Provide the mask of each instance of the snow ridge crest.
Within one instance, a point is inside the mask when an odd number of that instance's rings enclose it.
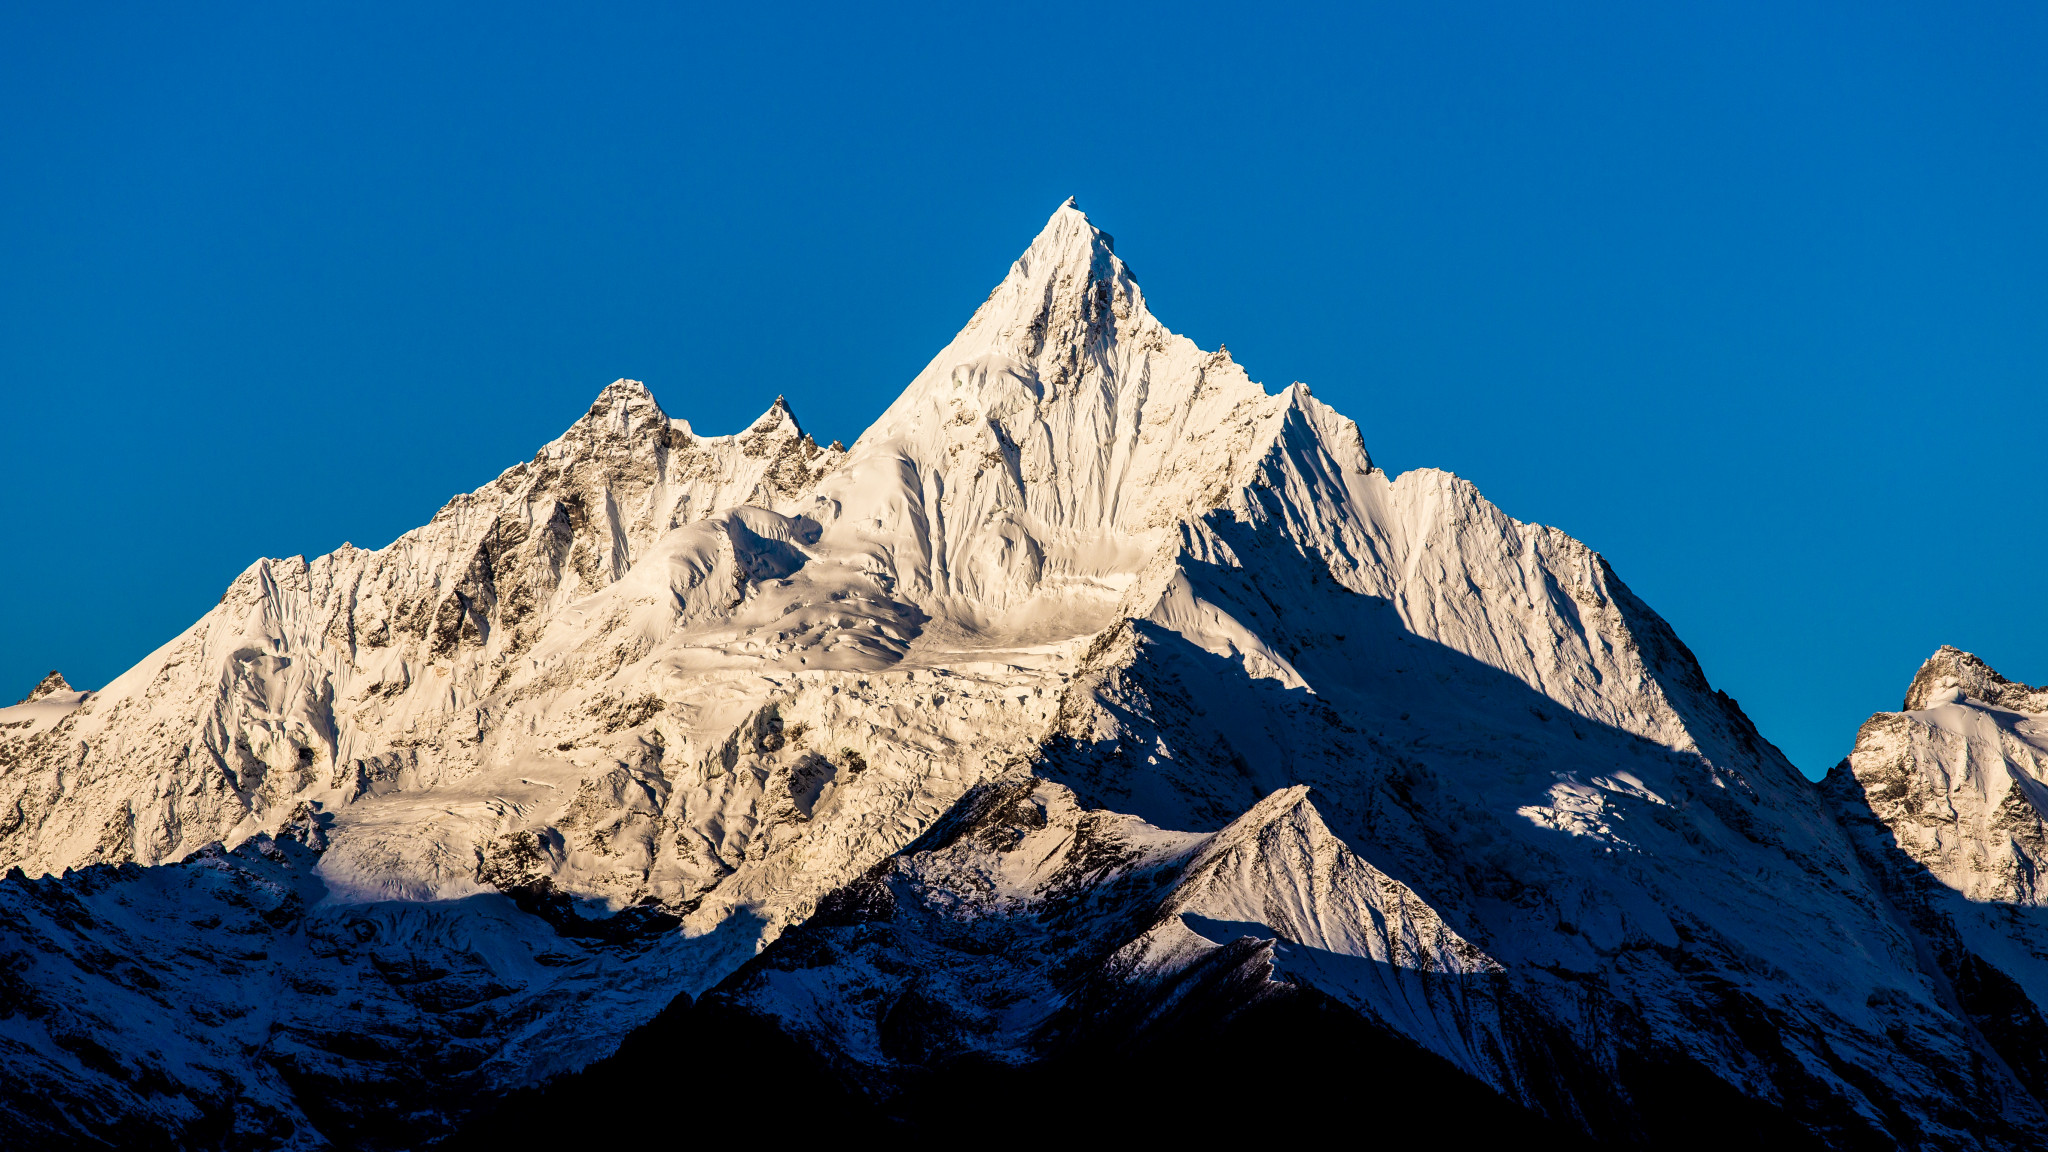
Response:
[[[21,700],[16,704],[28,704],[59,693],[69,693],[74,691],[58,670],[52,670]]]

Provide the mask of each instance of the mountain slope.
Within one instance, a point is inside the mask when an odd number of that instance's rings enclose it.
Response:
[[[560,439],[385,548],[256,563],[196,625],[98,693],[34,701],[0,749],[0,891],[25,976],[0,1020],[7,1133],[16,1143],[161,1130],[190,1145],[407,1147],[456,1129],[478,1101],[591,1063],[673,1003],[772,1042],[871,1109],[916,1118],[954,1088],[1253,1034],[1292,1044],[1327,1027],[1379,1062],[1416,1060],[1448,1099],[1493,1101],[1508,1128],[1664,1144],[1697,1128],[1703,1099],[1736,1138],[1800,1136],[1834,1146],[2027,1147],[2048,1132],[2032,1073],[2001,1057],[1868,851],[1594,551],[1556,530],[1513,520],[1449,473],[1375,469],[1358,427],[1297,384],[1270,395],[1233,362],[1165,329],[1103,232],[1064,204],[965,327],[850,448],[816,446],[781,402],[736,436],[699,436],[633,381],[614,383]],[[187,995],[227,975],[257,995]]]
[[[1922,664],[1898,712],[1876,714],[1860,728],[1854,749],[1822,783],[1869,866],[1915,933],[1948,1003],[1976,1027],[1986,1058],[2015,1076],[2037,1099],[2048,1098],[2048,893],[2039,876],[2048,859],[2048,690],[2010,682],[1972,655],[1946,646]]]

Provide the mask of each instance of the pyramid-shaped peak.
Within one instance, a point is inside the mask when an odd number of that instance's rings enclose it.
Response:
[[[59,693],[70,693],[74,691],[59,671],[51,670],[20,703],[24,704],[40,700]]]
[[[1094,226],[1075,198],[1070,196],[1059,206],[1048,220],[1048,224],[1041,234],[1063,224],[1072,227],[1077,226],[1090,232],[1106,246],[1113,247],[1114,237]]]
[[[1058,207],[957,338],[953,351],[963,350],[960,341],[993,344],[1026,361],[1051,348],[1057,354],[1095,341],[1124,326],[1145,327],[1154,324],[1130,270],[1115,254],[1113,237],[1095,226],[1071,198]]]
[[[1151,313],[1132,271],[1114,252],[1112,240],[1070,198],[1061,203],[952,341],[937,354],[850,450],[858,457],[866,448],[981,465],[996,459],[1011,459],[1015,488],[1059,476],[1056,519],[1117,515],[1112,508],[1135,509],[1115,493],[1128,474],[1120,443],[1142,425],[1191,419],[1207,430],[1242,402],[1261,399],[1264,391],[1226,357],[1218,360],[1168,329]],[[1198,397],[1206,401],[1198,414],[1191,405]],[[1028,466],[1019,452],[1038,454]]]
[[[564,434],[564,438],[576,440],[592,437],[607,439],[650,429],[666,429],[671,422],[645,383],[636,380],[621,378],[604,387],[581,417],[576,420]]]
[[[604,414],[625,409],[642,409],[649,408],[658,413],[661,408],[650,390],[642,381],[621,378],[604,387],[595,399],[586,414],[586,418],[598,417]]]
[[[1122,270],[1114,255],[1114,236],[1095,226],[1071,197],[1057,208],[1017,262],[1016,267],[1029,276],[1044,270],[1047,265],[1079,265],[1089,268],[1095,279],[1110,273],[1113,265]]]
[[[782,433],[790,435],[802,435],[801,426],[785,397],[779,394],[768,409],[743,431],[741,435],[755,435],[771,433]]]

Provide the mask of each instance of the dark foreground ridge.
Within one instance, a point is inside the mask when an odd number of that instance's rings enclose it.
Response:
[[[884,1139],[926,1148],[1027,1140],[1029,1128],[1061,1140],[1291,1138],[1315,1129],[1399,1142],[1442,1140],[1449,1116],[1459,1139],[1500,1140],[1552,1148],[1593,1147],[1582,1138],[1510,1103],[1433,1055],[1377,1030],[1341,1008],[1307,997],[1255,1009],[1227,1020],[1192,1023],[1110,1049],[1071,1052],[1022,1066],[967,1061],[926,1070],[903,1093],[877,1100],[849,1086],[815,1053],[760,1018],[723,1006],[714,993],[698,1004],[681,999],[627,1039],[615,1056],[543,1087],[511,1094],[445,1143],[452,1150],[500,1149],[526,1140],[575,1141],[598,1123],[611,1135],[662,1148],[721,1138]],[[681,1084],[705,1085],[705,1057],[714,1052],[720,1068],[745,1071],[735,1099],[718,1100],[715,1090],[685,1117],[664,1104]]]
[[[833,1073],[825,1059],[766,1021],[723,1004],[714,992],[698,1004],[681,997],[654,1021],[633,1033],[614,1056],[543,1086],[513,1093],[489,1106],[441,1146],[456,1152],[488,1152],[532,1141],[576,1143],[594,1130],[655,1149],[729,1138],[880,1140],[915,1147],[960,1147],[1043,1138],[1065,1140],[1297,1140],[1308,1135],[1418,1147],[1493,1144],[1511,1148],[1828,1148],[1782,1111],[1751,1101],[1694,1064],[1632,1067],[1627,1115],[1600,1116],[1601,1140],[1517,1106],[1437,1057],[1313,994],[1290,997],[1220,1019],[1208,1015],[1120,1043],[1076,1050],[1023,1066],[969,1061],[923,1070],[901,1094],[868,1097]],[[678,1090],[686,1091],[692,1103],[679,1112]],[[1877,1140],[1837,1146],[1887,1147]]]

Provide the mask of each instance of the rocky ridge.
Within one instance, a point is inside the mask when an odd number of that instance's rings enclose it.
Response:
[[[2048,854],[2048,690],[2008,681],[1971,654],[1945,646],[1921,665],[1898,712],[1876,714],[1860,728],[1852,753],[1832,770],[1822,785],[1870,870],[1918,936],[1945,1000],[1975,1025],[1986,1060],[2002,1066],[2037,1099],[2048,1097],[2048,892],[2040,875]]]

